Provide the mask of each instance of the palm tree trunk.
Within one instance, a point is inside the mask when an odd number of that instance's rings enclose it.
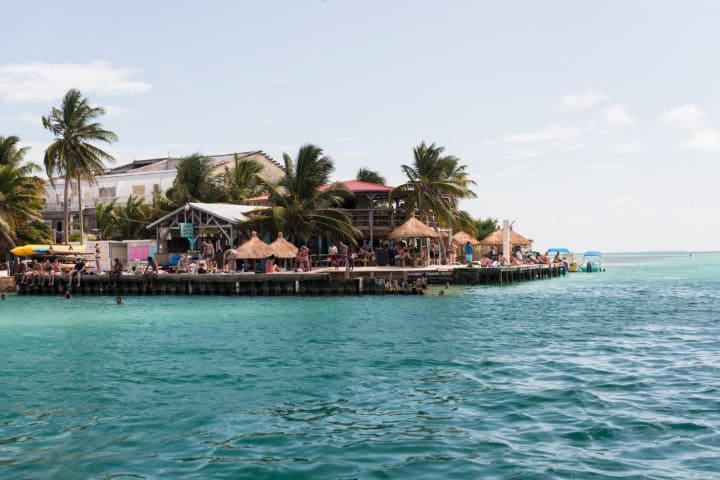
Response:
[[[81,178],[79,173],[77,178],[78,188],[78,195],[79,217],[80,239],[80,244],[83,244],[84,232],[83,208],[83,203],[81,187]]]
[[[63,242],[67,245],[69,242],[69,223],[70,219],[69,208],[69,201],[68,197],[69,193],[69,187],[70,177],[66,175],[65,180],[64,188],[63,207],[64,214],[63,235]]]
[[[10,233],[4,229],[6,228],[0,228],[0,232],[2,233],[2,236],[8,244],[9,246],[8,250],[11,250],[17,246],[13,239],[12,238],[9,234]]]

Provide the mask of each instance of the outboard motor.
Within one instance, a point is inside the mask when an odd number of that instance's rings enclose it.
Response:
[[[592,263],[590,262],[588,262],[586,266],[586,270],[589,274],[590,273],[593,271],[592,267]]]

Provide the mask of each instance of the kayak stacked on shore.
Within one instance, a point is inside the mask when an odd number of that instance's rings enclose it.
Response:
[[[20,246],[18,246],[12,249],[11,253],[19,257],[43,255],[71,255],[84,254],[86,251],[86,245],[65,245],[57,244],[53,245],[31,244]]]

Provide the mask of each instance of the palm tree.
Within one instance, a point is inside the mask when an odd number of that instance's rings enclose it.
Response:
[[[109,144],[117,141],[117,134],[105,129],[95,120],[106,113],[103,108],[90,106],[79,90],[71,89],[66,93],[60,108],[53,107],[48,117],[42,117],[43,126],[52,133],[55,137],[45,152],[44,163],[47,174],[53,184],[55,175],[64,177],[64,243],[69,242],[69,212],[68,193],[71,180],[77,181],[81,243],[83,240],[83,210],[81,184],[82,179],[93,181],[96,175],[104,173],[106,161],[114,161],[114,157],[97,147],[93,142],[103,142]]]
[[[385,185],[387,180],[381,175],[377,172],[364,167],[359,169],[356,175],[356,180],[374,184]]]
[[[234,163],[232,167],[225,167],[224,173],[220,177],[219,182],[223,200],[233,203],[238,203],[245,199],[260,195],[263,191],[263,187],[258,178],[258,174],[262,171],[262,166],[257,162],[251,159],[240,159],[236,153],[234,156]]]
[[[444,148],[433,144],[428,146],[423,142],[418,146],[414,148],[414,161],[412,165],[404,165],[400,166],[408,179],[406,183],[395,188],[390,194],[391,199],[404,199],[406,210],[411,211],[418,210],[421,216],[433,213],[439,225],[448,226],[454,226],[457,221],[457,199],[474,198],[476,194],[469,188],[476,183],[470,180],[465,165],[460,165],[457,157],[449,155],[443,155]]]
[[[466,165],[461,165],[459,158],[451,155],[444,155],[444,147],[433,144],[428,146],[423,142],[413,149],[414,160],[412,165],[404,165],[400,166],[408,179],[406,183],[395,188],[390,194],[390,199],[402,199],[405,203],[405,209],[407,213],[418,211],[421,217],[428,217],[434,215],[436,222],[436,230],[441,226],[471,230],[475,230],[468,215],[462,215],[457,209],[459,199],[477,197],[470,187],[476,183],[470,180]]]
[[[47,232],[31,226],[40,221],[43,204],[45,181],[32,174],[40,169],[37,165],[30,163],[23,164],[25,154],[29,148],[17,148],[20,140],[17,136],[0,137],[0,244],[10,248],[15,247],[18,236],[18,229],[26,229],[22,237],[34,240],[46,240]]]
[[[323,155],[322,149],[308,143],[300,148],[295,161],[286,152],[283,156],[285,176],[276,184],[267,180],[261,179],[268,191],[271,207],[257,210],[253,223],[269,225],[278,232],[284,232],[290,241],[301,242],[306,241],[313,235],[321,234],[348,239],[353,242],[362,237],[362,233],[352,225],[350,217],[339,208],[345,198],[353,194],[343,185],[338,183],[329,184],[329,175],[335,169],[331,157]]]
[[[214,179],[212,173],[212,167],[209,159],[199,153],[195,153],[180,160],[177,167],[177,174],[172,186],[167,192],[168,198],[174,202],[178,206],[188,202],[214,202],[217,198],[217,191]]]
[[[148,225],[152,207],[146,203],[144,198],[130,195],[124,205],[116,206],[113,213],[116,221],[117,233],[120,238],[127,239],[136,239],[145,238],[149,235],[146,226]]]
[[[95,198],[94,203],[95,211],[99,233],[100,238],[104,240],[113,238],[113,234],[117,229],[116,203],[116,199],[114,199],[109,203],[105,203]]]

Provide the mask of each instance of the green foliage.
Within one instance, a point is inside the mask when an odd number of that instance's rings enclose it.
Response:
[[[258,175],[262,170],[262,166],[257,162],[251,159],[240,159],[236,153],[234,156],[234,163],[232,167],[226,167],[224,171],[217,180],[218,185],[220,190],[221,200],[230,203],[238,203],[249,198],[262,194],[264,190]]]
[[[272,207],[258,210],[251,225],[258,225],[284,232],[290,241],[306,241],[313,235],[323,234],[338,238],[344,238],[353,242],[362,237],[361,232],[354,227],[349,216],[339,208],[345,198],[353,194],[341,184],[328,184],[330,175],[334,168],[332,158],[323,155],[322,148],[309,144],[301,147],[294,161],[287,153],[283,155],[285,176],[276,184],[265,180],[261,180],[267,189]]]
[[[45,244],[54,243],[55,239],[53,230],[48,225],[40,221],[32,221],[21,228],[17,230],[17,244]]]
[[[95,198],[94,203],[99,235],[100,239],[114,239],[117,229],[116,200],[114,199],[109,203],[104,203]]]
[[[474,221],[475,224],[476,236],[477,239],[482,240],[490,234],[499,228],[498,219],[489,217],[485,219],[479,218]]]
[[[190,202],[214,202],[218,200],[220,195],[216,185],[215,179],[212,175],[212,171],[210,160],[198,153],[182,158],[177,167],[177,174],[172,187],[167,191],[167,197],[177,206]]]
[[[114,237],[118,239],[136,239],[149,238],[152,233],[145,228],[150,222],[150,218],[152,214],[152,206],[147,204],[143,198],[130,195],[126,202],[117,206],[113,210],[113,215],[115,219],[115,230]]]
[[[42,119],[43,126],[52,133],[55,137],[46,150],[44,158],[45,170],[52,184],[56,175],[65,179],[64,194],[64,241],[69,241],[69,183],[77,180],[79,209],[82,210],[82,197],[80,187],[80,179],[94,180],[95,176],[103,173],[105,169],[105,162],[111,162],[115,159],[93,143],[102,142],[109,144],[117,141],[117,135],[111,131],[104,129],[97,119],[106,113],[103,108],[90,106],[79,90],[71,89],[66,93],[60,108],[53,107],[50,114]],[[80,228],[82,237],[82,215],[80,215]]]
[[[375,184],[386,185],[386,179],[377,172],[364,167],[359,169],[356,175],[356,180]]]
[[[433,213],[439,225],[457,229],[468,228],[467,219],[458,213],[457,204],[459,199],[477,197],[470,187],[476,183],[469,179],[469,175],[466,170],[466,165],[461,165],[459,158],[449,155],[444,155],[444,148],[433,144],[428,146],[423,142],[414,149],[414,160],[412,165],[402,165],[401,167],[408,179],[406,183],[395,188],[390,194],[390,199],[403,199],[406,212],[418,211],[421,217]]]
[[[40,241],[45,238],[39,227],[33,227],[36,223],[40,222],[43,203],[45,181],[32,174],[40,168],[33,163],[24,163],[24,156],[28,148],[18,148],[19,140],[18,136],[0,137],[0,245],[7,248],[13,248],[21,238],[27,238]]]

